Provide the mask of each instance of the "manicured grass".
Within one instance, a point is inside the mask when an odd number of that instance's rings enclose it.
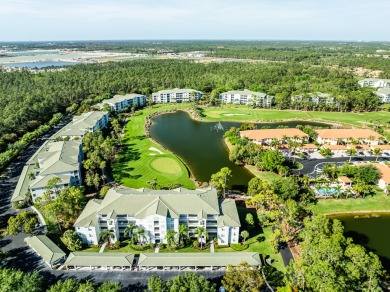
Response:
[[[155,106],[150,109],[144,109],[137,111],[135,116],[130,118],[126,126],[125,135],[122,142],[123,144],[121,151],[117,156],[113,168],[113,176],[116,182],[125,186],[135,188],[148,187],[148,182],[153,181],[156,177],[158,185],[165,185],[173,183],[180,183],[183,187],[191,189],[196,188],[193,182],[189,177],[189,172],[179,158],[163,149],[157,144],[145,136],[144,128],[146,116],[155,112],[175,108],[182,108],[189,107],[189,105],[165,105],[163,106]],[[155,148],[164,153],[162,155],[157,151],[149,148]]]
[[[158,157],[151,161],[151,165],[153,169],[162,173],[176,174],[181,172],[182,171],[180,166],[177,162],[177,161],[169,157]]]
[[[224,106],[219,108],[205,108],[204,113],[206,115],[205,120],[215,121],[218,120],[245,121],[250,121],[257,122],[273,120],[296,119],[300,118],[303,119],[310,119],[310,116],[306,112],[300,111],[296,111],[288,110],[284,111],[278,110],[252,109],[246,106],[242,106],[228,107]]]
[[[281,177],[277,174],[272,172],[266,172],[257,170],[255,166],[251,165],[246,165],[245,167],[252,173],[257,177],[269,183],[271,183],[274,181],[279,179]]]
[[[385,111],[375,112],[354,113],[348,112],[325,112],[309,111],[311,112],[292,110],[284,110],[252,109],[245,106],[237,106],[231,107],[226,106],[219,108],[206,108],[203,113],[206,115],[205,120],[215,121],[216,120],[249,121],[255,122],[272,121],[280,121],[288,119],[321,120],[325,122],[330,122],[345,123],[363,127],[366,123],[386,123],[390,118],[390,112]]]
[[[375,196],[368,196],[365,198],[361,198],[353,199],[355,198],[341,199],[320,199],[314,207],[314,212],[322,214],[326,214],[333,213],[337,212],[342,213],[362,211],[389,211],[390,207],[390,196],[386,195],[381,190],[377,190]]]
[[[226,247],[220,248],[215,249],[215,252],[257,252],[263,256],[267,256],[267,255],[271,258],[273,262],[272,266],[280,271],[285,272],[285,267],[280,253],[274,253],[270,242],[270,237],[272,233],[272,227],[266,227],[261,230],[261,232],[256,234],[255,236],[251,237],[246,241],[249,246],[246,250],[242,251],[236,251],[230,247]],[[255,232],[253,229],[251,232]]]

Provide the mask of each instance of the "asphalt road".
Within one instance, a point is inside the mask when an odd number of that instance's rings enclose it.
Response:
[[[296,175],[307,175],[313,173],[316,166],[317,165],[321,163],[343,163],[349,161],[350,157],[336,157],[338,158],[334,158],[314,159],[310,160],[296,159],[297,161],[303,165],[303,168],[299,170],[293,170],[290,172]],[[374,161],[378,158],[374,157],[359,156],[357,157],[352,157],[351,162],[373,161]],[[378,161],[389,161],[390,159],[390,158],[386,157],[380,157],[379,156]]]

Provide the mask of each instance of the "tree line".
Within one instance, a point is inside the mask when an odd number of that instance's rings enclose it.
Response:
[[[276,100],[281,108],[292,107],[287,101],[292,94],[323,92],[330,93],[334,96],[347,99],[345,110],[374,110],[378,107],[370,93],[358,87],[357,80],[353,75],[345,70],[323,66],[315,67],[296,62],[257,64],[237,63],[196,63],[189,61],[167,60],[141,60],[114,63],[79,65],[73,66],[61,71],[32,73],[26,70],[11,72],[0,71],[0,105],[2,109],[0,113],[0,152],[5,151],[8,144],[13,143],[25,133],[30,132],[47,122],[57,113],[65,113],[85,104],[89,104],[116,94],[135,92],[150,95],[153,91],[177,87],[198,89],[206,93],[206,97],[216,97],[220,92],[232,89],[242,89],[247,88],[254,91],[261,91],[278,96]]]

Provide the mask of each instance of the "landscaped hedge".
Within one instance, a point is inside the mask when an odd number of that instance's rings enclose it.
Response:
[[[247,249],[248,248],[248,244],[243,245],[241,244],[230,244],[230,247],[237,251],[242,251]]]
[[[140,245],[130,244],[131,248],[138,251],[144,251],[150,249],[154,249],[154,244],[149,244],[141,246]]]

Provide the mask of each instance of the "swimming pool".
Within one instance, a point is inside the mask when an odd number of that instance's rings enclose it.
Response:
[[[318,194],[323,195],[333,195],[338,194],[338,190],[336,188],[332,187],[331,187],[327,189],[325,188],[321,188],[317,189]]]

